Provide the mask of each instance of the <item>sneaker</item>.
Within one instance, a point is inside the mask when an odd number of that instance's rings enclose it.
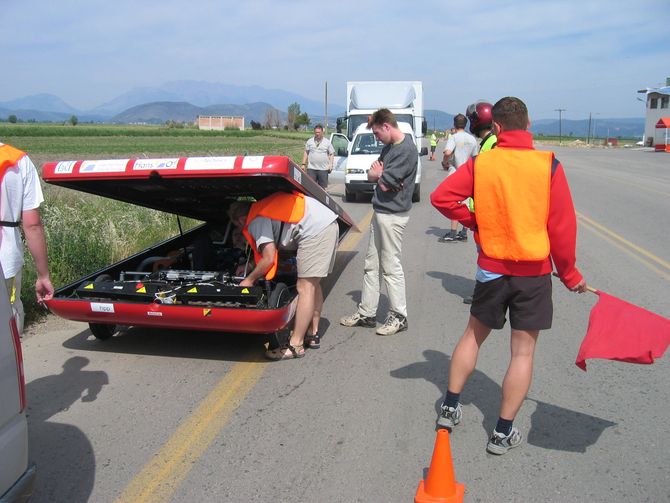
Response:
[[[519,446],[522,440],[522,437],[519,431],[516,427],[513,427],[509,435],[505,435],[494,430],[491,437],[488,442],[486,450],[491,454],[500,455],[504,455],[509,449]]]
[[[473,295],[466,296],[468,297],[463,298],[463,303],[466,304],[472,304],[473,302]]]
[[[385,336],[388,335],[393,335],[401,331],[407,330],[408,324],[406,317],[392,311],[388,315],[383,325],[376,330],[376,334]]]
[[[441,411],[439,415],[437,420],[437,424],[438,428],[444,428],[451,432],[455,425],[459,424],[461,420],[462,416],[462,408],[459,402],[456,407],[447,407],[444,403],[441,407]]]
[[[467,231],[462,231],[457,234],[455,239],[458,241],[465,242],[468,240]]]
[[[376,317],[367,317],[363,316],[358,312],[351,315],[340,318],[340,324],[344,326],[351,327],[360,326],[364,327],[373,328],[376,326]]]
[[[439,237],[439,242],[453,242],[457,240],[457,234],[450,231],[448,231],[445,235],[440,238]]]

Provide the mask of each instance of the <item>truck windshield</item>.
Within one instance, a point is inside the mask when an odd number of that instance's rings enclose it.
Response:
[[[361,124],[367,124],[369,116],[367,115],[352,115],[348,117],[348,121],[347,128],[349,133],[348,135],[351,140],[354,133]],[[395,114],[396,120],[399,122],[405,122],[409,124],[414,128],[414,122],[413,118],[411,114]]]
[[[376,155],[380,154],[384,144],[376,139],[373,133],[361,133],[356,136],[352,148],[351,155],[368,155],[372,154]],[[404,135],[412,141],[412,137],[408,132]]]

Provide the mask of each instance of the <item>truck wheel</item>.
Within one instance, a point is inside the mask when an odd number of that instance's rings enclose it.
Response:
[[[420,184],[416,184],[413,193],[412,198],[412,202],[420,202],[421,197],[420,188]]]
[[[352,202],[356,200],[356,194],[353,192],[347,189],[345,185],[345,189],[344,200],[347,202]]]
[[[89,328],[91,332],[97,339],[102,340],[106,340],[112,337],[116,331],[116,324],[109,324],[89,323]]]

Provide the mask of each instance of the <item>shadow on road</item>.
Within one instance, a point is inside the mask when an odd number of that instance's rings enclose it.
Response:
[[[63,364],[63,373],[36,379],[27,384],[29,433],[30,437],[30,459],[36,463],[38,473],[36,489],[31,502],[52,502],[56,501],[87,502],[93,488],[96,464],[93,447],[84,433],[76,426],[48,420],[61,411],[67,411],[71,405],[78,401],[87,403],[95,401],[103,386],[108,385],[108,375],[102,371],[87,371],[82,369],[90,362],[87,358],[77,356],[69,359]]]
[[[430,277],[441,281],[443,289],[448,292],[459,296],[463,298],[470,296],[473,292],[475,287],[475,281],[474,279],[448,273],[441,271],[428,271],[426,274]]]
[[[616,425],[616,423],[527,397],[526,402],[532,402],[537,405],[531,416],[531,426],[526,436],[528,444],[547,449],[584,453],[587,447],[595,444],[605,429]],[[487,434],[495,427],[498,418],[501,389],[500,385],[480,371],[475,369],[461,395],[461,403],[466,406],[473,405],[479,409],[483,416],[482,425]],[[391,377],[403,379],[423,379],[434,384],[442,394],[447,386],[450,357],[442,352],[433,350],[425,350],[423,353],[426,360],[422,362],[417,362],[390,372]],[[435,414],[439,412],[442,401],[441,393],[434,404]]]

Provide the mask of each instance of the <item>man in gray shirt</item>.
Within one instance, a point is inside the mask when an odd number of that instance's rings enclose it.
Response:
[[[307,172],[309,176],[313,179],[325,190],[328,185],[328,174],[333,170],[334,153],[334,149],[330,141],[323,136],[323,127],[318,123],[314,128],[314,136],[306,141],[302,162],[302,166]]]
[[[386,285],[390,305],[388,314],[383,325],[375,331],[380,335],[392,335],[408,328],[405,283],[404,273],[401,262],[402,240],[404,230],[408,222],[418,163],[418,152],[411,135],[406,135],[399,128],[395,116],[387,109],[380,109],[373,114],[368,122],[368,128],[371,128],[377,139],[385,144],[379,158],[371,166],[368,172],[368,180],[378,182],[372,200],[374,211],[370,227],[370,238],[364,266],[364,281],[361,301],[356,312],[341,319],[340,323],[345,326],[375,327],[377,310],[380,292],[380,268]]]

